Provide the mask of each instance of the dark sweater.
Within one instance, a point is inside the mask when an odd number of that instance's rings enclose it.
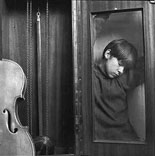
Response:
[[[127,90],[131,88],[129,84],[129,78],[127,73],[125,73],[118,77],[112,79],[107,77],[107,75],[103,67],[102,68],[98,65],[94,65],[93,82],[93,94],[94,92],[93,100],[94,120],[94,136],[96,140],[104,140],[102,139],[109,140],[134,140],[138,138],[131,125],[129,121],[128,115],[127,94]]]

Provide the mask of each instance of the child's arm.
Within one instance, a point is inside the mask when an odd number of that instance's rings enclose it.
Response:
[[[139,57],[136,64],[135,68],[131,69],[130,70],[128,74],[128,84],[131,88],[136,87],[141,84],[144,83],[144,57]]]
[[[134,88],[143,83],[144,83],[144,57],[140,57],[137,61],[136,66],[134,68],[127,71],[121,76],[120,76],[118,80],[124,89],[126,89],[126,90]]]

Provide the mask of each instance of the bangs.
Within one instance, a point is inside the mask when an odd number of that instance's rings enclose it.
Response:
[[[111,56],[115,57],[119,60],[121,65],[125,67],[126,69],[133,68],[134,68],[135,65],[137,60],[137,49],[130,43],[124,39],[117,39],[119,40],[114,40],[108,44],[104,50],[103,54],[103,58],[105,58],[105,53],[109,48],[110,50],[110,52]]]
[[[136,63],[137,58],[137,54],[136,50],[132,45],[128,46],[124,47],[126,46],[119,45],[117,48],[116,52],[118,53],[114,53],[118,56],[115,56],[119,59],[117,60],[121,60],[122,65],[127,69],[131,68],[135,68],[134,67]]]
[[[121,63],[123,67],[124,65],[125,69],[129,69],[134,68],[136,63],[136,59],[123,59],[122,58]]]

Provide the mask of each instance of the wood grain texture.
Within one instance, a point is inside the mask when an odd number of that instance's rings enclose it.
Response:
[[[81,62],[82,70],[81,77],[82,75],[82,87],[81,85],[82,93],[82,104],[83,126],[83,148],[81,148],[81,153],[92,156],[102,156],[100,155],[109,156],[154,156],[154,127],[155,125],[153,120],[154,118],[154,110],[155,112],[154,105],[155,100],[154,97],[155,92],[154,87],[154,77],[155,71],[154,73],[155,64],[153,60],[155,59],[154,52],[155,49],[153,39],[154,41],[154,20],[155,16],[154,12],[155,10],[155,6],[150,4],[149,2],[143,1],[81,1],[81,15],[79,16],[81,24],[80,27],[77,22],[79,32],[77,33],[81,34],[80,40],[80,44],[79,55],[81,55]],[[143,11],[144,32],[145,54],[145,64],[146,71],[145,75],[146,81],[146,115],[147,123],[146,127],[147,131],[147,135],[146,144],[126,143],[101,143],[93,142],[92,137],[93,136],[92,131],[92,126],[91,97],[91,91],[90,93],[91,87],[91,58],[90,25],[90,14],[95,12],[114,11],[123,10],[127,10],[131,10],[142,9]]]
[[[2,8],[3,4],[2,6],[2,1],[0,1],[0,60],[2,57],[2,30],[1,32],[2,28]]]
[[[31,56],[33,61],[32,64],[32,111],[32,135],[34,139],[39,133],[38,123],[37,88],[38,90],[37,81],[37,65],[36,36],[36,14],[39,6],[41,14],[42,57],[42,77],[43,117],[43,121],[42,125],[44,128],[43,135],[46,135],[45,121],[46,121],[45,115],[46,111],[44,106],[46,102],[46,75],[48,75],[48,88],[49,98],[48,96],[49,106],[48,125],[49,137],[54,145],[59,147],[63,147],[67,149],[67,150],[74,145],[74,127],[73,104],[73,78],[72,49],[71,6],[71,1],[49,1],[49,17],[48,52],[49,56],[47,60],[46,55],[46,38],[47,40],[46,31],[46,1],[40,1],[39,5],[37,1],[33,0],[32,3],[32,41],[31,45],[32,51]],[[26,1],[10,1],[4,0],[1,2],[3,9],[1,34],[2,32],[2,42],[3,46],[2,51],[2,57],[13,60],[20,64],[26,74],[27,70],[27,26]],[[24,125],[27,125],[27,121],[26,104],[19,107],[19,114],[21,121]],[[49,72],[50,73],[46,74],[46,61],[48,62]]]

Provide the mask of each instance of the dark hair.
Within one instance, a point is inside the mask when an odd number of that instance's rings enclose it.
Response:
[[[121,60],[122,64],[125,68],[130,68],[134,67],[135,64],[137,59],[137,51],[135,47],[130,43],[124,39],[117,39],[119,40],[114,40],[109,43],[105,48],[103,52],[103,59],[104,57],[105,52],[109,49],[111,50],[110,52],[111,56],[115,57],[119,60]]]

